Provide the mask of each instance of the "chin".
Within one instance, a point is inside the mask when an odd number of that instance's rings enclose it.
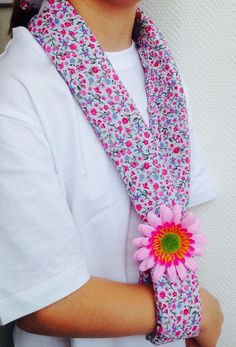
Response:
[[[107,2],[114,5],[125,7],[133,6],[141,2],[140,0],[108,0]]]

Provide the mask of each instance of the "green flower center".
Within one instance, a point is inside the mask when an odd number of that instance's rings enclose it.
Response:
[[[178,234],[169,233],[164,236],[161,241],[161,245],[163,250],[164,251],[168,253],[173,253],[177,251],[181,246],[181,239]]]

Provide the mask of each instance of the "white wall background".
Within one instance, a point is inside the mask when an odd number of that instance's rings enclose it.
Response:
[[[204,148],[210,171],[216,184],[218,195],[217,199],[196,208],[196,212],[202,220],[203,230],[208,235],[209,241],[206,254],[200,264],[200,284],[220,299],[225,315],[225,321],[221,338],[218,347],[236,347],[236,259],[236,208],[236,140],[235,136],[236,128],[236,0],[147,0],[143,2],[147,13],[156,20],[167,39],[174,54],[190,96],[191,112],[194,117],[194,122],[196,131]],[[1,346],[10,346],[5,344],[0,330]],[[2,9],[1,14],[1,25],[6,17]]]
[[[215,200],[197,207],[195,211],[201,219],[204,233],[208,235],[209,241],[205,255],[201,260],[199,275],[202,287],[206,288],[220,300],[225,316],[225,320],[222,335],[217,347],[236,347],[236,222],[234,218],[236,218],[236,0],[148,0],[144,1],[146,12],[155,19],[165,36],[173,52],[190,96],[191,112],[193,114],[195,127],[205,152],[211,174],[216,185],[218,196]]]

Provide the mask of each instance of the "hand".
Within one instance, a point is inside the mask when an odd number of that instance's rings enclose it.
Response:
[[[187,339],[186,342],[186,347],[201,347],[198,343],[194,338],[189,338],[191,339]]]
[[[221,328],[224,320],[223,314],[218,300],[205,289],[201,288],[200,290],[202,310],[202,318],[200,334],[194,339],[190,339],[186,340],[186,347],[215,347],[218,340],[221,332]]]

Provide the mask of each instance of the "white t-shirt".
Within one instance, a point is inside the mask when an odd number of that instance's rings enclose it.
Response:
[[[138,283],[138,267],[132,257],[134,250],[132,239],[138,235],[137,226],[139,219],[131,204],[122,180],[68,88],[43,50],[26,28],[20,27],[14,29],[13,39],[0,59],[0,241],[0,317],[2,325],[40,309],[68,295],[82,286],[93,276],[129,283]],[[74,339],[42,336],[27,333],[15,326],[14,335],[15,347],[147,347],[151,344],[142,336],[99,339]],[[143,71],[134,44],[128,49],[107,54],[144,118],[148,123],[148,116],[146,110],[147,103],[145,91]],[[216,196],[200,146],[194,133],[191,128],[191,190],[190,207],[212,199]],[[184,341],[179,341],[165,346],[184,347]]]

